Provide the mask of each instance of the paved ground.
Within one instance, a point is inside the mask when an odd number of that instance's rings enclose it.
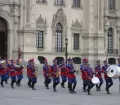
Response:
[[[15,89],[11,89],[9,84],[5,85],[5,87],[4,88],[0,87],[0,105],[119,105],[120,103],[120,97],[119,88],[118,84],[119,84],[118,80],[114,80],[114,85],[111,89],[111,95],[107,95],[104,89],[105,83],[104,84],[102,87],[102,91],[100,92],[96,92],[94,87],[91,92],[92,94],[92,96],[88,96],[87,93],[82,92],[82,81],[79,76],[77,77],[78,83],[76,89],[77,94],[69,94],[67,89],[62,89],[59,84],[58,88],[57,86],[58,92],[56,93],[55,94],[52,90],[52,84],[50,85],[51,89],[47,90],[45,88],[43,82],[43,76],[42,76],[38,78],[38,82],[36,85],[36,89],[38,89],[34,91],[27,87],[26,82],[27,84],[27,78],[24,78],[22,82],[22,87],[16,87]]]

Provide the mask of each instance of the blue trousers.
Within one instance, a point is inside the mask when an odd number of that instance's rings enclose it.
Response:
[[[105,79],[106,83],[106,88],[110,89],[109,88],[113,85],[113,82],[111,78],[107,78]]]
[[[1,75],[1,80],[5,81],[6,79],[6,75]]]
[[[16,81],[16,76],[11,76],[11,80]]]
[[[17,75],[17,79],[19,80],[23,79],[23,75],[21,74],[22,75]]]
[[[35,83],[37,82],[37,78],[31,78],[32,83],[36,84]]]
[[[60,81],[59,77],[55,77],[57,78],[53,78],[53,83],[60,83]]]
[[[65,76],[61,76],[62,80],[66,82],[67,81],[67,77]]]
[[[68,82],[72,84],[75,83],[73,84],[77,84],[77,82],[76,78],[68,78]]]

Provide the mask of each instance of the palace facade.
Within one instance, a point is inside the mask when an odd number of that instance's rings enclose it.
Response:
[[[22,53],[22,58],[26,61],[31,58],[35,58],[37,62],[43,62],[44,58],[48,59],[49,63],[52,63],[52,60],[57,57],[58,60],[65,58],[65,54],[66,50],[65,41],[66,37],[68,40],[68,57],[74,58],[75,62],[80,63],[80,59],[85,58],[83,57],[88,57],[91,64],[100,59],[102,61],[107,58],[115,58],[119,56],[120,48],[120,0],[0,0],[0,58],[2,59],[6,57],[11,58],[17,59],[17,53],[20,46]]]

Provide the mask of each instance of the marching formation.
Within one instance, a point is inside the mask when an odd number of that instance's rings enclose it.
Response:
[[[52,86],[54,92],[57,92],[57,87],[59,83],[63,89],[64,87],[65,89],[65,84],[67,81],[67,87],[70,93],[72,94],[76,93],[75,90],[77,84],[76,75],[77,71],[76,71],[71,58],[69,58],[67,63],[66,65],[64,59],[62,63],[63,64],[57,65],[57,60],[55,59],[53,60],[53,64],[51,65],[48,64],[47,59],[45,59],[43,67],[44,83],[46,89],[49,89],[49,85],[51,82],[52,80],[53,84],[53,88]],[[111,94],[110,92],[110,88],[113,84],[112,78],[107,75],[107,70],[109,66],[106,59],[104,62],[104,64],[102,67],[99,60],[96,62],[96,66],[94,70],[90,67],[89,63],[87,58],[84,58],[81,65],[80,66],[80,72],[83,82],[83,92],[87,92],[89,96],[90,95],[91,95],[90,91],[95,85],[96,87],[96,91],[101,91],[101,87],[103,83],[102,73],[103,75],[104,73],[104,78],[106,83],[106,87],[105,89],[107,93],[107,94]],[[13,87],[14,89],[15,85],[20,87],[21,85],[21,81],[23,78],[23,71],[25,68],[26,67],[22,64],[22,60],[18,59],[17,61],[13,60],[9,60],[7,61],[3,60],[0,64],[0,71],[1,83],[1,87],[4,87],[4,81],[7,85],[9,77],[11,79],[11,83],[10,84],[12,89]],[[36,82],[37,84],[37,79],[38,71],[36,65],[35,67],[35,63],[34,59],[30,59],[26,68],[27,71],[26,74],[28,78],[28,85],[32,90],[36,90],[35,87]],[[118,59],[118,66],[120,66],[120,59]],[[99,81],[97,83],[93,80],[96,79]],[[60,77],[61,79],[63,81],[60,81]]]

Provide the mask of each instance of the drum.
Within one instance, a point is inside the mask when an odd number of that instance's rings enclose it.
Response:
[[[96,85],[97,84],[100,82],[98,77],[93,77],[92,79],[92,83]]]
[[[108,67],[107,72],[107,76],[112,78],[116,79],[120,77],[120,67],[119,67],[116,65],[112,65]]]

